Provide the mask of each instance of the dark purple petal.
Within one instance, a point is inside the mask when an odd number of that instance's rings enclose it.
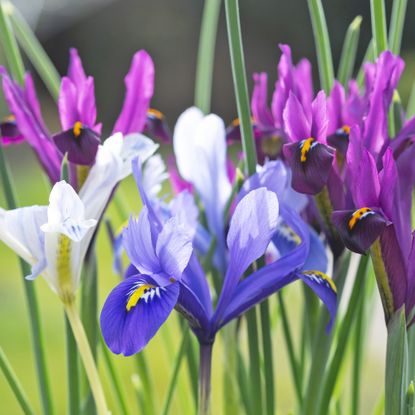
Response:
[[[388,223],[386,219],[379,213],[368,207],[364,207],[356,210],[336,211],[332,214],[332,219],[338,230],[340,236],[345,246],[352,251],[362,254],[365,254],[378,237],[380,236],[385,229]]]
[[[347,125],[343,125],[343,126],[337,129],[334,133],[327,137],[327,144],[336,149],[341,154],[344,156],[347,152],[349,141],[350,127]]]
[[[314,292],[318,296],[328,309],[330,316],[330,320],[326,328],[327,333],[331,330],[334,320],[336,316],[337,308],[337,292],[336,287],[333,281],[326,275],[324,273],[313,270],[311,271],[304,271],[296,275],[305,282]]]
[[[149,54],[142,49],[134,55],[131,66],[127,75],[125,78],[126,92],[125,98],[122,110],[115,124],[113,132],[121,132],[125,134],[143,131],[146,121],[150,101],[153,95],[154,87],[154,64]]]
[[[69,162],[79,165],[91,166],[94,164],[99,144],[100,146],[100,137],[92,130],[86,127],[79,127],[79,124],[75,124],[73,128],[57,134],[52,137],[56,146],[62,154],[62,155],[67,154]]]
[[[292,170],[292,188],[298,192],[309,194],[316,194],[320,192],[327,183],[332,167],[335,150],[328,146],[320,143],[311,138],[302,141],[283,145],[283,152],[287,162],[290,166]]]
[[[157,110],[152,108],[150,108],[147,113],[147,116],[145,126],[143,133],[151,138],[167,143],[171,143],[172,139],[171,133],[167,124],[164,114]]]
[[[176,304],[180,288],[178,282],[162,288],[154,286],[144,275],[128,277],[114,288],[106,300],[101,313],[100,321],[102,333],[106,343],[113,353],[128,356],[138,353],[144,348],[168,317]]]
[[[1,144],[5,146],[15,144],[21,143],[21,142],[25,141],[25,137],[21,134],[15,120],[15,117],[11,115],[11,116],[5,118],[0,124],[0,132],[1,136],[0,140]]]

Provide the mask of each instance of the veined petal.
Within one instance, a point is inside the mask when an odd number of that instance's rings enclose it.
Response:
[[[139,50],[134,56],[128,73],[125,78],[126,94],[122,110],[115,124],[113,132],[120,132],[125,135],[131,133],[138,133],[143,131],[146,122],[147,112],[149,108],[149,104],[154,92],[154,64],[149,54],[143,50]]]
[[[163,225],[163,229],[158,236],[156,246],[156,254],[163,270],[169,277],[170,281],[181,279],[182,274],[188,263],[193,250],[190,235],[187,231],[185,226],[178,218],[173,216]]]
[[[128,277],[112,290],[103,307],[100,319],[101,329],[105,342],[113,353],[128,356],[138,353],[144,348],[168,317],[176,304],[180,288],[178,283],[163,287],[156,286],[152,280],[143,275]]]
[[[268,191],[264,188],[260,188],[252,191],[239,202],[236,208],[231,220],[227,238],[227,243],[229,251],[229,263],[218,304],[216,313],[220,318],[236,287],[242,275],[250,264],[264,254],[277,227],[279,211],[279,206],[277,197],[275,193]]]
[[[156,240],[156,230],[152,228],[149,219],[149,215],[147,207],[144,205],[137,220],[130,218],[128,225],[123,232],[123,245],[129,258],[132,263],[141,273],[149,275],[161,272],[161,267],[157,257],[153,240]]]
[[[326,98],[324,91],[320,91],[315,99],[311,104],[312,110],[312,120],[311,133],[310,137],[314,138],[318,141],[322,143],[326,143],[326,138],[328,123],[327,111]]]
[[[85,219],[85,207],[81,200],[73,188],[63,180],[55,184],[50,194],[48,210],[48,218],[47,222],[41,226],[42,231],[47,233],[51,232],[64,234],[73,241],[78,242],[83,239],[90,229],[95,227],[97,221],[94,219]]]

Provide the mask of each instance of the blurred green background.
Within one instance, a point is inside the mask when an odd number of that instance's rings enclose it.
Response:
[[[109,132],[120,109],[124,93],[123,78],[128,69],[132,54],[141,47],[149,51],[156,63],[156,87],[152,105],[164,112],[172,125],[179,114],[193,103],[195,65],[203,1],[190,0],[124,0],[120,1],[100,0],[22,0],[14,2],[31,24],[61,74],[66,72],[69,46],[79,48],[87,73],[94,75],[99,118],[104,124],[104,131]],[[250,81],[252,72],[264,70],[270,74],[270,90],[276,78],[276,66],[279,57],[278,42],[291,44],[295,61],[304,56],[313,62],[316,88],[318,84],[312,33],[305,0],[261,0],[253,1],[241,0],[240,5],[247,71]],[[0,323],[1,343],[38,414],[40,410],[22,280],[16,258],[10,250],[0,243]],[[66,410],[66,378],[63,315],[61,304],[40,277],[35,283],[39,298],[56,413],[63,414]],[[369,308],[370,325],[366,332],[368,343],[365,356],[362,386],[362,413],[371,413],[383,387],[383,369],[385,333],[381,309],[376,295]],[[29,148],[25,144],[6,150],[21,205],[47,204],[49,186]],[[358,13],[363,17],[358,63],[360,63],[370,37],[369,1],[349,0],[324,1],[334,58],[337,63],[346,27]],[[146,350],[157,396],[163,402],[179,340],[177,319],[174,315]],[[219,28],[214,76],[212,110],[229,122],[236,113],[228,52],[224,15],[222,11]],[[279,415],[293,413],[294,398],[284,339],[278,327],[273,338],[277,380],[276,396]],[[415,2],[409,2],[402,51],[408,65],[400,89],[403,100],[407,99],[413,78],[414,68],[415,27],[409,23],[415,19]],[[118,280],[112,271],[111,254],[106,232],[101,228],[98,245],[100,304]],[[223,358],[220,339],[214,353],[213,392],[214,413],[222,413],[222,378]],[[131,376],[135,373],[135,359],[114,356],[114,362],[121,369],[123,384],[135,414],[137,407]],[[59,130],[56,107],[36,76],[37,84],[45,118],[51,131]],[[286,290],[291,322],[296,328],[302,316],[300,287],[296,284]],[[5,380],[0,375],[0,414],[19,414],[20,410]],[[191,409],[190,390],[184,366],[171,414],[183,413],[182,402],[187,402],[187,409]],[[120,188],[132,211],[138,211],[139,201],[132,179],[128,179]],[[350,391],[349,370],[351,365],[349,360],[344,373],[347,388],[335,391],[340,396],[347,398]],[[101,367],[113,413],[118,413],[107,380],[105,367]],[[111,205],[108,215],[117,224],[122,223]],[[273,302],[274,320],[279,328],[276,306]],[[7,111],[2,102],[1,115],[6,115]],[[4,198],[0,193],[0,206],[4,206]],[[392,1],[387,1],[388,11]]]

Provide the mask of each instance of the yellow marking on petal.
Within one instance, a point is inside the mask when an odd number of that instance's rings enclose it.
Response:
[[[349,221],[348,224],[349,229],[352,230],[360,219],[361,219],[363,215],[371,211],[371,209],[366,207],[356,210],[352,215],[352,216]]]
[[[76,121],[73,127],[73,133],[76,138],[78,138],[80,136],[82,128],[82,123],[80,121]]]
[[[342,129],[345,134],[349,135],[350,133],[350,129],[351,129],[349,125],[346,124],[342,126]]]
[[[60,296],[64,302],[69,301],[73,298],[73,293],[74,289],[72,279],[71,253],[72,243],[71,239],[67,235],[60,234],[57,247],[56,268],[58,280],[58,288]]]
[[[235,118],[232,122],[231,125],[234,127],[239,127],[240,125],[240,120],[239,118]],[[252,115],[250,118],[252,124],[255,124],[256,121],[254,117]]]
[[[304,140],[301,145],[301,155],[300,160],[302,163],[306,162],[307,158],[307,155],[310,150],[313,143],[314,143],[315,139],[311,137]]]
[[[155,286],[148,284],[144,284],[140,286],[139,286],[130,296],[126,306],[126,310],[130,312],[131,308],[135,307],[140,299],[144,294],[146,291],[152,288],[155,288]]]
[[[16,120],[14,115],[13,114],[9,114],[11,115],[8,115],[3,118],[3,122],[15,122],[15,120]]]
[[[153,108],[149,108],[148,113],[149,116],[152,116],[158,119],[163,119],[164,117],[164,115],[158,110]]]
[[[308,275],[314,275],[326,281],[330,286],[332,290],[336,293],[337,293],[337,288],[334,282],[330,277],[323,273],[319,271],[304,271],[303,274]]]

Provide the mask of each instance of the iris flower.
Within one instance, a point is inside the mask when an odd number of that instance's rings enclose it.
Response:
[[[94,81],[92,77],[86,75],[76,49],[71,49],[68,75],[62,78],[58,102],[62,131],[54,135],[49,133],[42,118],[40,106],[30,74],[26,74],[24,87],[19,85],[2,68],[3,86],[4,94],[10,110],[13,115],[13,120],[2,124],[2,129],[5,133],[3,140],[9,142],[12,134],[18,136],[19,140],[23,137],[34,150],[51,182],[56,183],[60,178],[60,170],[63,157],[66,153],[70,165],[69,174],[70,183],[76,190],[80,189],[95,161],[100,143],[101,125],[96,123],[97,113],[94,91]],[[129,71],[125,79],[126,89],[126,94],[122,110],[113,129],[114,134],[118,132],[122,133],[128,141],[133,140],[137,141],[141,137],[136,134],[143,131],[146,125],[150,99],[153,95],[154,83],[154,66],[151,58],[143,49],[134,55]],[[128,137],[135,134],[135,138]]]
[[[65,301],[72,300],[79,283],[81,266],[97,224],[117,183],[131,173],[131,159],[137,156],[148,159],[157,147],[151,140],[142,136],[139,144],[123,137],[120,132],[108,138],[98,149],[96,161],[78,195],[68,183],[61,181],[55,184],[50,195],[49,206],[30,206],[7,211],[1,209],[0,214],[0,239],[32,266],[32,273],[26,278],[33,279],[42,274],[55,292]]]
[[[277,172],[283,172],[281,163],[271,164],[247,180],[237,196],[227,232],[224,220],[225,197],[218,192],[222,190],[230,197],[225,160],[226,146],[224,124],[218,117],[211,115],[204,117],[197,109],[190,109],[181,116],[175,130],[175,151],[179,169],[194,186],[199,195],[208,223],[208,231],[201,232],[220,240],[217,229],[221,229],[224,240],[224,275],[216,303],[211,294],[207,277],[199,261],[202,251],[197,248],[202,225],[198,220],[198,211],[190,193],[185,191],[176,196],[170,204],[150,200],[143,188],[139,161],[132,166],[144,206],[138,218],[131,217],[123,236],[123,244],[131,263],[124,280],[110,293],[103,307],[100,321],[104,339],[112,352],[130,355],[141,351],[175,308],[186,318],[201,344],[212,344],[219,329],[289,283],[301,279],[314,290],[327,306],[331,315],[330,327],[336,311],[336,296],[334,284],[323,272],[327,265],[323,244],[310,235],[310,229],[295,211],[287,205],[293,196],[286,187],[286,176],[278,177]],[[249,267],[265,254],[272,244],[277,258],[259,269]],[[197,128],[193,131],[194,143],[192,148],[183,145],[192,133],[191,126]],[[220,209],[211,202],[215,195],[218,202],[222,201]],[[313,244],[313,263],[309,257],[311,239]],[[211,140],[200,140],[209,135]],[[207,185],[202,187],[202,177]],[[209,177],[208,172],[215,172]]]

